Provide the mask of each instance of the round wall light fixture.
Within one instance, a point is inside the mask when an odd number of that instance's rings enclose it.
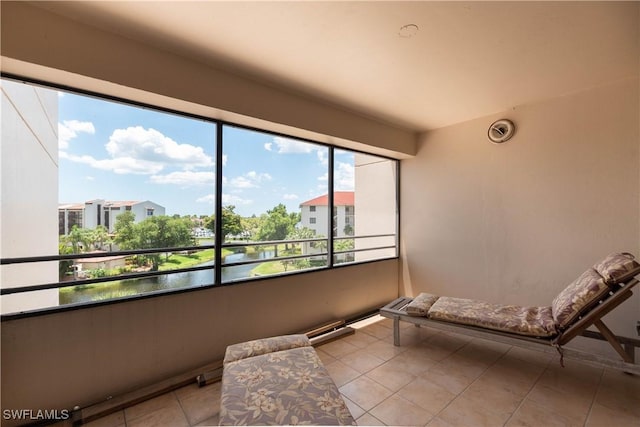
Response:
[[[500,119],[491,124],[488,130],[488,137],[490,141],[497,144],[506,142],[508,140],[514,135],[515,131],[515,127],[514,123],[510,120],[506,119]]]

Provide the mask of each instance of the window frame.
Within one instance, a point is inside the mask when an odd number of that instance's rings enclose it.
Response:
[[[335,208],[333,197],[335,189],[333,183],[334,173],[334,151],[338,149],[375,156],[394,162],[395,166],[395,255],[357,262],[341,263],[334,263],[333,243],[334,239],[333,232],[328,232],[327,243],[327,265],[323,267],[294,271],[257,278],[248,277],[243,279],[226,282],[222,281],[222,250],[226,245],[222,240],[222,221],[216,221],[215,239],[214,244],[194,247],[168,248],[159,248],[139,250],[117,251],[112,254],[127,255],[156,253],[161,250],[182,249],[214,249],[214,266],[186,268],[168,271],[117,276],[89,279],[74,282],[73,286],[92,283],[102,283],[108,281],[158,276],[208,269],[214,271],[214,280],[211,284],[154,291],[116,298],[47,307],[0,315],[0,322],[22,318],[82,309],[88,309],[105,305],[122,303],[143,298],[152,298],[225,286],[232,286],[257,280],[272,280],[291,275],[304,274],[312,274],[320,271],[378,262],[399,258],[400,238],[400,160],[387,156],[326,143],[307,138],[219,119],[97,92],[37,79],[28,78],[0,71],[0,79],[73,94],[174,115],[186,118],[201,120],[215,125],[216,138],[215,189],[215,208],[212,213],[218,218],[222,218],[222,197],[223,155],[223,127],[229,126],[327,147],[329,155],[328,174],[328,231],[332,231],[334,226],[334,218],[332,214]],[[57,255],[26,257],[12,257],[0,259],[0,266],[15,264],[61,261],[77,258],[77,254],[71,255]],[[68,282],[53,282],[51,283],[0,289],[0,295],[4,295],[49,289],[68,287]],[[83,254],[83,258],[104,257],[113,253]],[[124,211],[130,211],[131,207],[127,206]]]

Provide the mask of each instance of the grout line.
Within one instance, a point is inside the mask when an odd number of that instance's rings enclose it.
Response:
[[[171,392],[176,400],[184,416],[186,421],[189,426],[193,426],[192,425],[187,414],[185,409],[182,404],[181,400],[174,391],[171,391]]]
[[[605,373],[605,369],[603,368],[595,391],[593,395],[591,403],[588,410],[587,415],[584,421],[584,425],[586,426],[592,413],[594,404],[596,403],[596,399],[599,393],[600,393],[600,389],[602,384]]]
[[[512,418],[515,413],[520,409],[539,381],[544,374],[548,370],[550,363],[554,360],[551,357],[546,363],[541,371],[531,386],[528,391],[506,421],[503,425],[507,425]],[[525,363],[530,363],[528,362],[522,361]]]

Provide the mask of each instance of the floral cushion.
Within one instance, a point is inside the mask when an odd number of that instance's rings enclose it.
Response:
[[[432,305],[436,302],[439,297],[431,294],[425,293],[421,293],[416,297],[407,305],[406,310],[407,314],[414,316],[426,316],[428,312]]]
[[[221,397],[220,425],[295,425],[299,424],[326,425],[355,425],[355,422],[337,388],[313,348],[306,346],[249,357],[225,364],[223,373]]]
[[[294,335],[286,335],[261,339],[235,344],[227,347],[223,364],[249,357],[300,347],[310,346],[311,344],[307,336],[303,334],[296,334]]]
[[[594,269],[602,276],[607,284],[611,285],[620,281],[620,279],[624,279],[628,274],[639,267],[640,265],[635,261],[634,256],[628,253],[616,253],[608,255],[605,259],[594,265]]]
[[[579,317],[588,311],[609,293],[611,286],[617,283],[620,279],[624,279],[634,270],[640,266],[631,254],[625,253],[613,253],[594,265],[566,288],[552,301],[553,316],[559,329],[565,329]]]
[[[538,337],[550,337],[558,334],[552,314],[551,307],[524,307],[513,305],[498,305],[476,300],[447,297],[440,297],[433,305],[429,311],[428,315],[432,319],[463,324],[523,335]]]

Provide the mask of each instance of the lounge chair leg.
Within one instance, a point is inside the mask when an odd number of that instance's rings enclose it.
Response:
[[[626,353],[629,357],[631,359],[631,363],[635,363],[635,347],[631,344],[624,344],[623,346]]]
[[[622,347],[610,329],[599,319],[593,323],[596,327],[610,344],[622,358],[625,362],[630,363],[634,363],[633,357],[626,351]]]
[[[394,340],[394,346],[400,346],[400,316],[393,316],[393,320]]]

